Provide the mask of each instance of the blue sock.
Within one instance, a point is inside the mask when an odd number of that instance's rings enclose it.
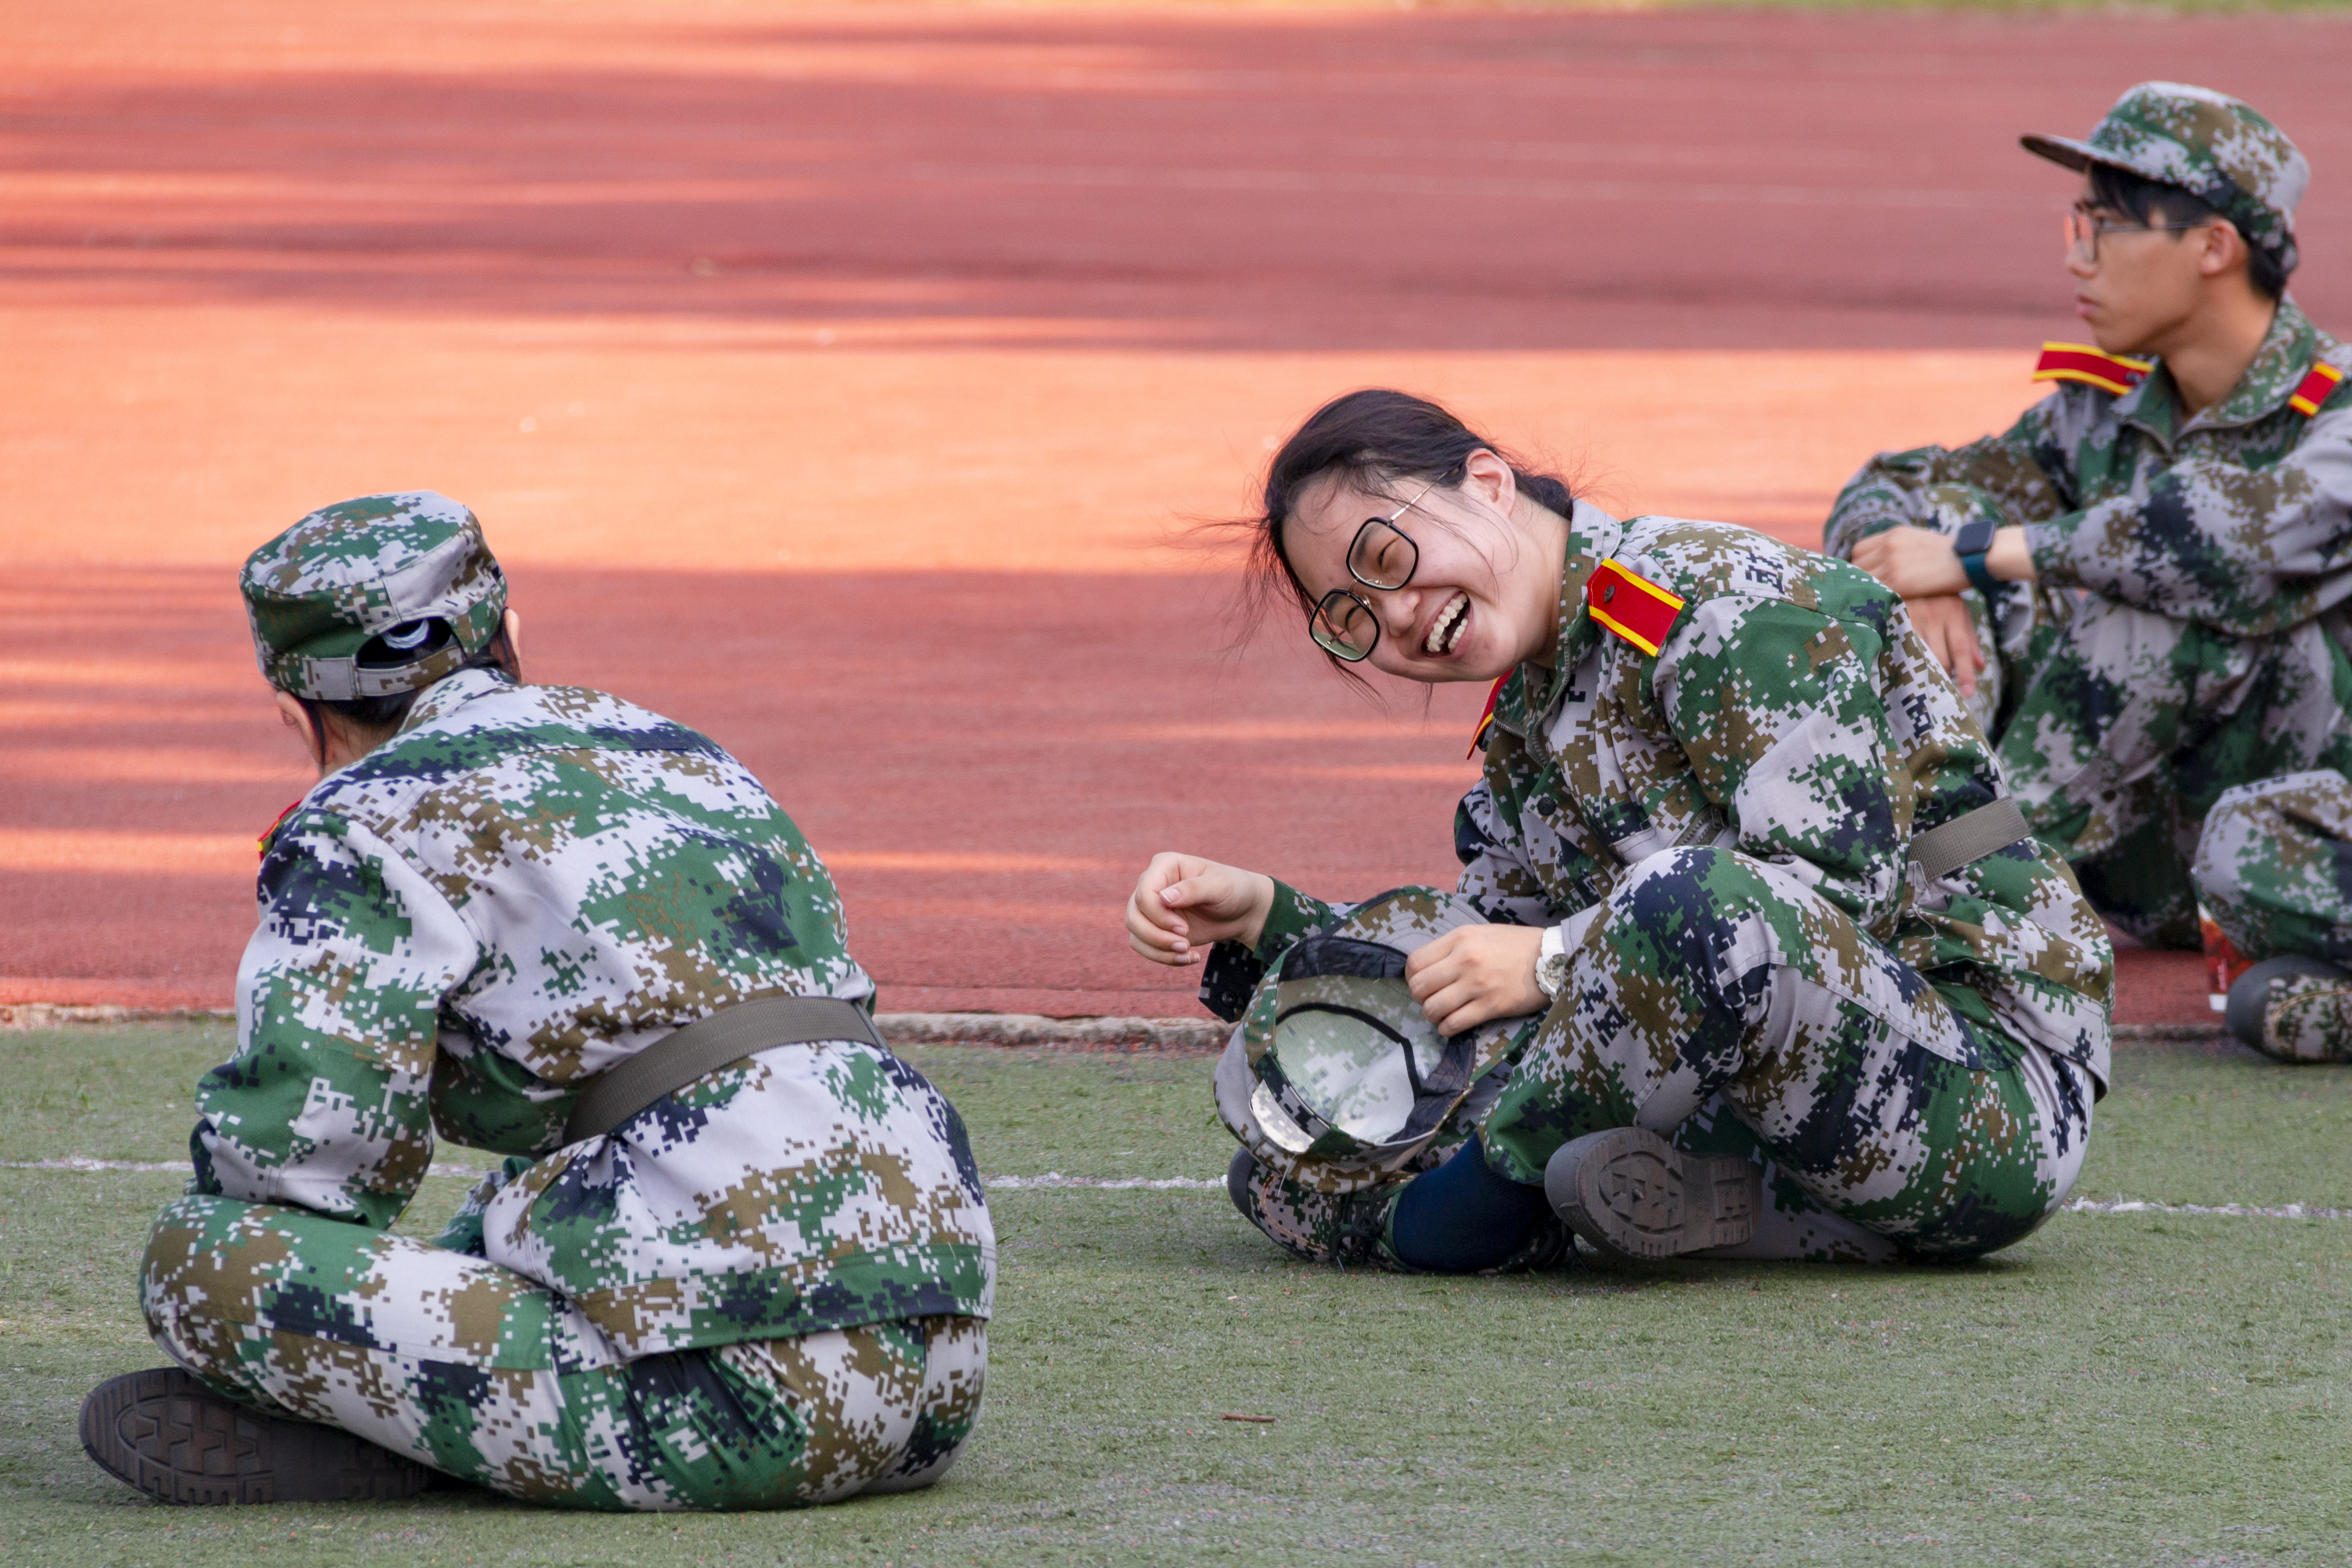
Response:
[[[1550,1210],[1541,1186],[1517,1184],[1494,1172],[1486,1163],[1480,1141],[1475,1136],[1441,1166],[1415,1176],[1400,1193],[1391,1218],[1391,1241],[1399,1259],[1412,1267],[1436,1272],[1470,1272],[1499,1265],[1527,1243]]]

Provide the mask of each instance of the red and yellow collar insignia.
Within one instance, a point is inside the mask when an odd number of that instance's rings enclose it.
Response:
[[[1493,683],[1468,749],[1465,753],[1465,760],[1475,754],[1494,721],[1500,696],[1513,672],[1507,672]]]
[[[2307,418],[2316,414],[2320,407],[2345,380],[2345,372],[2323,361],[2315,361],[2288,399],[2288,407]]]
[[[2152,361],[2109,355],[2092,346],[2060,342],[2045,342],[2032,379],[2035,381],[2062,381],[2080,382],[2120,396],[2139,385],[2152,368]]]
[[[266,859],[271,843],[283,823],[301,806],[307,796],[291,803],[281,811],[256,841],[259,858]]]
[[[1612,559],[1601,563],[1587,583],[1587,609],[1595,622],[1651,656],[1656,656],[1686,601],[1627,569]]]

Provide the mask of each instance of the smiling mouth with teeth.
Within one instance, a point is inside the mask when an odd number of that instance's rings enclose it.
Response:
[[[1466,592],[1458,591],[1435,618],[1424,640],[1423,653],[1436,657],[1450,654],[1458,643],[1466,626],[1470,606],[1470,599]]]

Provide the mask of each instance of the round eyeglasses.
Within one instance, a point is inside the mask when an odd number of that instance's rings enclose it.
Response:
[[[1433,480],[1389,516],[1366,518],[1352,538],[1346,559],[1349,575],[1365,587],[1386,591],[1405,588],[1418,566],[1418,550],[1413,541],[1396,526],[1398,520],[1436,486]],[[1361,662],[1376,648],[1381,632],[1377,612],[1362,596],[1348,589],[1333,589],[1319,600],[1308,616],[1308,631],[1315,643],[1334,657],[1349,663]]]

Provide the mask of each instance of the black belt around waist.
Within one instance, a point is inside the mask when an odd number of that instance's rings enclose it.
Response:
[[[774,1046],[835,1040],[865,1040],[886,1050],[865,1010],[849,1001],[828,998],[777,997],[738,1003],[677,1030],[596,1076],[587,1084],[566,1124],[565,1143],[604,1134],[663,1097],[719,1069]]]

